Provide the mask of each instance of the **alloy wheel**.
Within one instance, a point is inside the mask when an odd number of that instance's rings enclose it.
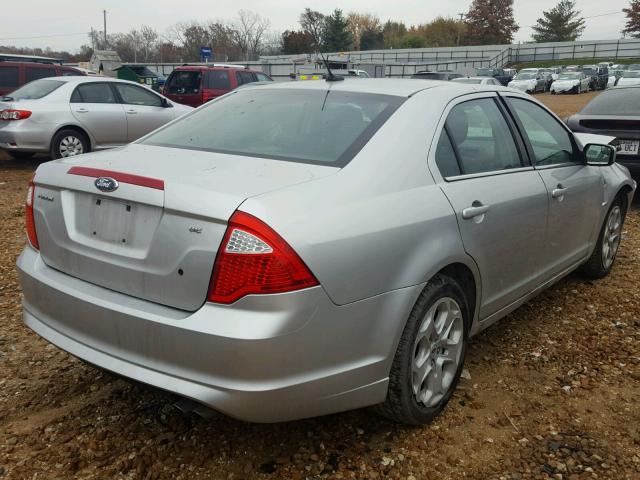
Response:
[[[449,297],[444,297],[435,302],[427,312],[420,325],[414,344],[411,378],[413,393],[418,403],[428,407],[434,407],[447,393],[455,379],[462,357],[464,338],[464,325],[461,308],[455,300]]]
[[[602,241],[602,261],[604,268],[608,270],[611,266],[615,258],[620,242],[622,223],[622,212],[619,205],[615,205],[610,212],[608,216]]]

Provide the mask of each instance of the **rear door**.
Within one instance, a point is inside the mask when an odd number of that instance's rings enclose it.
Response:
[[[86,128],[95,141],[95,146],[100,147],[119,145],[127,143],[127,124],[123,107],[118,101],[114,90],[108,82],[86,82],[78,85],[71,96],[70,107],[73,115],[82,126]]]
[[[604,178],[599,167],[586,165],[570,131],[554,116],[538,104],[521,97],[507,96],[507,102],[516,119],[524,136],[524,140],[537,172],[545,184],[549,201],[549,213],[543,260],[546,267],[551,273],[558,273],[586,257],[598,233],[598,223],[604,197]]]
[[[54,66],[35,65],[31,66],[25,66],[25,84],[35,80],[43,78],[53,77],[57,76],[56,68]]]
[[[201,70],[174,70],[166,82],[164,91],[166,96],[178,103],[194,107],[200,106],[203,102],[202,89],[202,74]]]
[[[211,70],[205,72],[203,100],[205,102],[217,97],[223,95],[231,90],[231,84],[228,70]]]
[[[117,92],[124,109],[126,117],[127,129],[127,141],[131,142],[145,135],[155,129],[167,123],[173,119],[175,109],[163,106],[162,98],[148,89],[135,85],[120,83],[114,83],[113,85]]]
[[[434,176],[454,209],[465,249],[478,265],[482,278],[481,318],[485,318],[512,303],[539,284],[542,273],[538,256],[542,253],[540,246],[544,244],[548,202],[545,186],[537,172],[527,163],[523,143],[514,133],[515,127],[507,116],[497,96],[484,94],[470,96],[448,108],[440,131],[438,144],[431,160],[432,171],[438,171]]]

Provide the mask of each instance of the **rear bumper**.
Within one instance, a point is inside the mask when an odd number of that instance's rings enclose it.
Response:
[[[47,124],[43,124],[32,122],[28,120],[22,120],[18,121],[0,121],[0,148],[14,151],[37,152],[48,152],[52,136],[51,127]]]
[[[230,416],[252,422],[275,422],[327,414],[379,403],[385,399],[390,367],[401,331],[422,286],[406,288],[343,306],[333,305],[321,287],[286,294],[246,297],[230,306],[206,304],[196,312],[185,312],[131,297],[76,279],[46,266],[37,252],[28,246],[17,261],[24,294],[24,322],[42,337],[79,358],[116,373],[199,401]]]

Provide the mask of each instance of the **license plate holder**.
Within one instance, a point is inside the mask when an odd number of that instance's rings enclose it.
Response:
[[[619,139],[619,148],[618,155],[638,155],[640,147],[640,140],[633,140]]]
[[[124,245],[131,241],[130,236],[134,223],[135,211],[135,207],[132,203],[96,196],[93,199],[90,211],[90,229],[89,233],[92,238],[103,241],[116,244]]]

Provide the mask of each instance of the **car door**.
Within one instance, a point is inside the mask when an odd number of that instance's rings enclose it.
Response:
[[[174,109],[163,102],[161,97],[148,89],[137,85],[115,82],[113,85],[118,94],[126,115],[127,135],[127,141],[132,142],[174,119]]]
[[[482,278],[481,318],[485,318],[517,300],[538,284],[541,276],[538,259],[545,236],[548,202],[545,186],[539,175],[527,162],[523,142],[514,134],[515,126],[505,114],[504,108],[496,94],[483,94],[455,104],[446,111],[435,154],[430,163],[435,178],[454,209],[465,249],[478,265]]]
[[[506,96],[507,102],[516,119],[535,168],[545,184],[549,201],[549,214],[544,253],[544,262],[551,273],[558,273],[585,259],[588,254],[598,232],[598,220],[604,196],[604,178],[599,167],[587,165],[570,131],[553,115],[540,105],[527,99],[513,96]]]
[[[78,85],[71,96],[70,107],[73,115],[77,120],[89,133],[94,140],[94,148],[108,147],[127,143],[127,125],[124,111],[121,104],[117,101],[116,95],[109,82],[86,82]]]

